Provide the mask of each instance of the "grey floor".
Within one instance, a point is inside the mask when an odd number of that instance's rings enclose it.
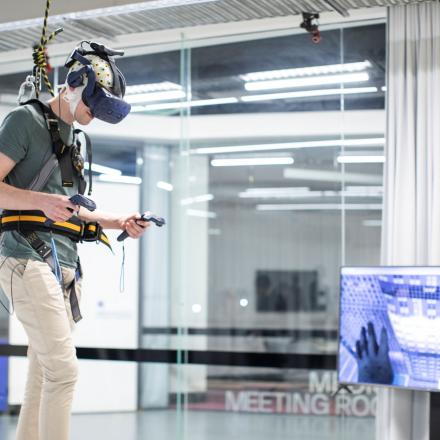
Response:
[[[71,440],[208,440],[361,440],[374,440],[374,418],[349,418],[321,416],[271,415],[197,411],[186,412],[182,416],[171,410],[157,410],[134,413],[125,413],[73,415]],[[0,440],[13,440],[17,417],[5,416],[0,416]]]

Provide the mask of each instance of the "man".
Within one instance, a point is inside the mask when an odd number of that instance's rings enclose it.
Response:
[[[99,223],[103,228],[126,230],[131,238],[140,238],[150,223],[140,221],[138,213],[126,215],[108,213],[96,210],[92,212],[73,204],[68,198],[78,193],[82,175],[73,173],[72,185],[66,185],[61,161],[39,191],[28,189],[34,177],[38,175],[53,151],[52,133],[48,129],[49,118],[57,127],[63,145],[72,145],[73,121],[86,126],[97,116],[105,120],[114,111],[124,110],[116,119],[107,121],[116,123],[128,113],[130,107],[123,102],[122,75],[114,66],[112,52],[97,44],[89,50],[82,50],[69,62],[70,69],[65,88],[47,103],[46,115],[38,103],[23,105],[8,114],[0,127],[0,208],[6,212],[41,211],[40,215],[49,219],[47,230],[40,229],[36,234],[45,245],[44,249],[58,262],[62,272],[58,278],[54,269],[33,247],[20,228],[3,232],[0,262],[0,284],[26,331],[29,342],[29,369],[24,399],[19,418],[16,440],[69,440],[71,406],[77,375],[77,360],[71,334],[74,324],[73,295],[79,296],[80,277],[78,272],[76,243],[70,238],[50,230],[50,226],[57,222],[80,220]],[[108,106],[103,113],[101,106]]]

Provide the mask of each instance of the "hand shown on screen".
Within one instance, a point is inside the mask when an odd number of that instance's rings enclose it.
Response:
[[[355,356],[357,361],[358,369],[358,381],[365,383],[391,384],[393,381],[393,372],[391,363],[389,357],[389,350],[387,330],[383,327],[381,331],[379,345],[377,341],[375,330],[373,323],[369,322],[367,328],[362,327],[360,335],[360,339],[356,342],[356,352]]]

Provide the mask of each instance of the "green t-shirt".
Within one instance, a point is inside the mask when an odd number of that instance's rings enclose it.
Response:
[[[25,105],[14,109],[6,116],[0,127],[0,151],[17,163],[7,177],[7,182],[17,188],[26,189],[37,175],[52,154],[52,144],[50,134],[41,110],[33,105]],[[4,240],[0,255],[43,261],[42,259],[23,238],[17,232],[7,231],[4,235]],[[53,234],[59,261],[62,266],[76,267],[77,255],[76,244],[68,238],[57,234]],[[41,192],[71,196],[78,193],[78,178],[74,176],[74,187],[62,187],[60,167],[57,167],[52,174]],[[73,127],[60,119],[58,119],[62,139],[66,145],[71,145],[73,136]],[[50,247],[50,234],[45,232],[38,232],[38,236]]]

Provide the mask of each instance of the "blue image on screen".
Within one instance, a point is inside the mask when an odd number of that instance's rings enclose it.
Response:
[[[341,286],[338,370],[338,382],[351,384],[362,383],[378,384],[405,387],[416,389],[439,390],[440,384],[440,268],[428,267],[391,267],[351,268],[341,268]]]

